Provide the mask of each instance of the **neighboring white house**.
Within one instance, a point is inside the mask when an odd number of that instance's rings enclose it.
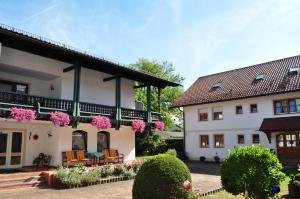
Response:
[[[183,107],[185,128],[185,148],[186,154],[190,159],[197,160],[202,156],[212,161],[216,155],[223,159],[225,158],[229,150],[239,146],[263,144],[263,147],[274,149],[280,158],[287,158],[296,159],[299,163],[300,157],[300,76],[299,72],[300,60],[300,56],[296,56],[220,73],[198,78],[196,82],[172,105],[175,107]]]
[[[141,72],[133,70],[123,66],[56,43],[9,27],[0,26],[0,143],[0,169],[33,165],[32,161],[40,152],[52,156],[51,165],[56,166],[62,164],[62,152],[72,150],[100,151],[104,148],[116,149],[125,155],[125,161],[135,160],[135,134],[131,127],[131,120],[136,119],[142,119],[150,125],[152,121],[160,119],[160,113],[152,112],[149,104],[147,111],[135,110],[134,93],[135,86],[134,82],[141,82],[139,87],[146,87],[148,91],[148,103],[150,104],[150,92],[153,87],[160,89],[170,86],[177,86],[178,84]],[[21,107],[35,109],[38,114],[37,120],[29,122],[17,122],[8,118],[10,107]],[[71,125],[66,127],[60,127],[52,125],[47,112],[61,111],[69,114],[71,118]],[[95,115],[102,115],[110,117],[112,122],[112,129],[99,130],[90,124],[90,118]]]

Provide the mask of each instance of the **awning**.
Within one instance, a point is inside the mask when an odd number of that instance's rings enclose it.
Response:
[[[267,133],[276,132],[285,132],[296,131],[300,131],[300,116],[293,116],[291,117],[287,117],[269,118],[265,118],[262,123],[259,130],[260,131]]]

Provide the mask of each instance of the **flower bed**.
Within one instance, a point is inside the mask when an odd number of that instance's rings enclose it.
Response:
[[[117,165],[112,166],[108,165],[91,170],[90,170],[82,164],[75,165],[73,168],[69,168],[59,167],[54,175],[54,178],[52,182],[52,186],[65,189],[98,184],[102,184],[114,182],[127,180],[134,179],[136,174],[138,171],[142,163],[140,162],[135,162],[131,164]]]
[[[17,120],[18,122],[27,121],[31,121],[36,119],[36,112],[34,110],[30,109],[26,109],[14,107],[9,109],[10,113],[10,118]]]
[[[111,122],[109,118],[104,116],[94,116],[93,118],[92,116],[91,125],[99,129],[106,129],[111,128]]]
[[[140,133],[144,132],[146,125],[144,121],[142,120],[141,120],[135,119],[137,120],[133,120],[132,123],[132,128],[134,132],[140,132]]]
[[[50,119],[54,125],[59,126],[65,126],[69,124],[70,122],[70,118],[68,114],[61,112],[51,112],[50,114],[49,112],[50,118]]]

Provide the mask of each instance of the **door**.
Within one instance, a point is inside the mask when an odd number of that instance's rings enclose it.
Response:
[[[277,146],[278,156],[280,157],[284,157],[293,158],[300,157],[300,133],[283,133],[285,134],[281,134],[277,135]]]
[[[14,131],[10,132],[9,131],[5,131],[0,133],[0,167],[1,169],[6,168],[17,168],[22,166],[23,150],[23,132]]]

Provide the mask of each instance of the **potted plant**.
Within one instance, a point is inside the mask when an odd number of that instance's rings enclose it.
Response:
[[[37,166],[38,167],[43,167],[44,165],[49,163],[49,159],[48,156],[47,156],[43,153],[41,153],[37,156],[39,157],[37,157],[33,160],[33,164]]]
[[[215,154],[214,159],[215,163],[219,163],[220,162],[220,158],[216,152],[216,156]]]
[[[206,158],[205,156],[201,156],[200,158],[200,162],[205,162]]]
[[[298,170],[299,171],[298,173],[292,176],[288,186],[289,193],[289,197],[294,198],[300,198],[300,166]]]

